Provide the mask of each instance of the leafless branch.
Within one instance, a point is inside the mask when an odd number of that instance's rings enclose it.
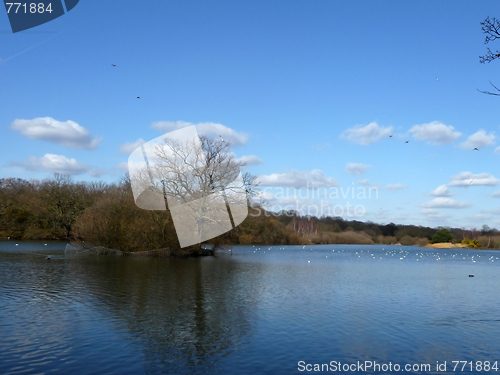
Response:
[[[479,92],[490,95],[496,96],[500,96],[500,91],[499,87],[498,89],[490,80],[490,83],[499,93],[489,92],[491,91],[485,91],[477,89]]]
[[[495,18],[490,19],[488,16],[482,23],[481,21],[482,29],[483,33],[486,34],[485,41],[485,45],[492,41],[495,41],[496,39],[500,39],[500,21]],[[484,63],[488,62],[488,63],[496,59],[500,58],[500,51],[496,50],[497,51],[493,52],[487,47],[487,54],[480,57],[480,63]]]

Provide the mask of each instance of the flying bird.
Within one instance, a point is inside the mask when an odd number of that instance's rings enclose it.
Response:
[[[406,144],[410,142],[408,140],[404,142],[406,143]]]
[[[479,151],[479,150],[477,147],[472,150],[475,150]]]
[[[391,137],[393,137],[393,135],[388,136]]]
[[[137,98],[137,99],[141,99],[138,95]]]
[[[436,78],[436,81],[439,81],[439,78]]]
[[[116,64],[112,64],[111,63],[112,67],[116,67]]]
[[[219,135],[219,136],[221,139],[223,143],[225,143],[224,139],[220,136],[222,135]]]

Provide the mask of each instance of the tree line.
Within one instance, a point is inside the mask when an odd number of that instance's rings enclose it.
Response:
[[[81,241],[94,245],[125,251],[143,251],[164,248],[174,249],[178,255],[191,255],[199,252],[199,246],[180,248],[170,211],[145,210],[136,206],[130,185],[130,180],[126,177],[113,184],[98,182],[73,182],[70,177],[57,174],[41,181],[6,178],[0,180],[0,239],[44,240],[51,239]],[[390,223],[384,224],[354,220],[346,220],[340,217],[309,217],[293,211],[271,212],[260,206],[249,206],[249,216],[238,227],[206,242],[216,246],[235,244],[299,245],[311,244],[394,244],[423,246],[431,242],[439,230],[446,229],[450,236],[442,237],[449,241],[456,242],[476,240],[477,247],[500,248],[500,232],[485,225],[480,230],[474,229],[431,227]]]

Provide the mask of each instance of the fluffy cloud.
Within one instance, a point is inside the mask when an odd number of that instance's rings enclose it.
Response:
[[[480,130],[467,138],[466,142],[461,143],[461,147],[466,150],[472,150],[475,148],[479,148],[489,146],[495,143],[495,137],[494,133],[488,134],[483,130]]]
[[[488,173],[473,174],[472,172],[461,172],[460,174],[451,177],[451,182],[446,186],[452,186],[465,187],[473,185],[476,186],[495,186],[499,184],[500,180],[496,178],[492,175]]]
[[[234,159],[235,161],[236,162],[247,167],[255,165],[262,164],[263,163],[262,159],[261,159],[254,155],[245,155]]]
[[[368,145],[380,140],[380,139],[387,138],[392,134],[393,128],[392,126],[386,127],[380,127],[375,121],[365,126],[361,125],[356,125],[355,127],[347,129],[341,136],[342,139],[346,139],[354,143],[362,145]]]
[[[415,125],[408,131],[413,134],[413,139],[420,141],[426,141],[433,145],[441,145],[451,143],[453,142],[461,136],[461,133],[455,130],[453,126],[444,124],[440,122],[435,121],[430,123],[419,125]]]
[[[70,159],[62,155],[46,154],[42,157],[38,158],[34,157],[30,157],[28,162],[24,163],[20,162],[13,162],[14,165],[20,166],[27,170],[34,171],[47,171],[67,175],[77,175],[89,172],[98,175],[102,175],[104,171],[96,169],[94,170],[88,165],[77,162],[74,158]]]
[[[360,163],[347,163],[346,167],[346,171],[349,173],[356,175],[360,175],[366,172],[371,166],[369,165],[364,164]]]
[[[285,173],[279,174],[263,175],[259,176],[258,180],[262,186],[277,186],[282,187],[307,188],[330,187],[334,187],[339,186],[338,182],[334,179],[330,177],[326,177],[321,170],[316,169],[309,172],[299,171],[293,169]]]
[[[166,121],[161,121],[152,123],[151,127],[159,130],[169,132],[190,126],[195,125],[197,130],[198,134],[211,137],[217,137],[221,136],[225,141],[229,141],[233,146],[237,146],[246,144],[249,138],[248,134],[242,132],[238,132],[228,127],[221,124],[208,122],[195,124],[187,122],[181,121],[172,122]]]
[[[389,184],[391,185],[387,185],[386,188],[388,190],[401,190],[407,188],[407,186],[402,184]]]
[[[430,195],[440,197],[448,197],[453,195],[453,194],[449,189],[447,185],[440,185],[434,190],[430,193]]]
[[[120,153],[124,154],[128,154],[132,153],[135,149],[139,147],[146,142],[144,139],[141,138],[136,141],[132,143],[133,142],[128,142],[120,146]]]
[[[430,208],[452,208],[454,209],[470,207],[472,204],[468,202],[463,202],[457,201],[453,199],[445,197],[437,197],[430,201],[423,204],[422,205],[423,207]]]
[[[93,138],[88,130],[84,128],[75,122],[70,120],[64,122],[58,121],[50,117],[36,118],[32,120],[16,119],[11,125],[11,129],[17,131],[31,139],[47,141],[76,149],[84,149],[91,150],[96,149],[102,138]]]

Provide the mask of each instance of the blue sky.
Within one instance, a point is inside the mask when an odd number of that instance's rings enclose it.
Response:
[[[500,50],[500,40],[485,46],[480,24],[487,16],[500,17],[498,2],[434,1],[405,2],[395,1],[147,1],[81,1],[71,12],[49,23],[13,35],[5,11],[0,11],[0,112],[1,139],[0,176],[43,179],[56,172],[72,174],[74,180],[117,181],[125,172],[127,159],[133,147],[179,127],[196,124],[200,133],[222,136],[232,141],[235,156],[249,162],[245,170],[258,175],[267,201],[275,209],[300,207],[304,213],[337,213],[347,219],[435,226],[479,227],[485,224],[500,229],[500,98],[479,93],[477,89],[490,90],[489,80],[500,85],[500,61],[480,65],[478,56],[486,54],[486,47]],[[358,206],[356,214],[347,209]]]

